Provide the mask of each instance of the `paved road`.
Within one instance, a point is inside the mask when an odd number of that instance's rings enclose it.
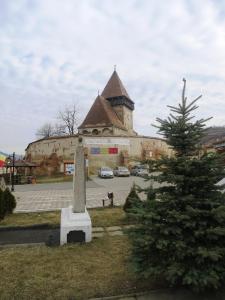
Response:
[[[41,211],[60,209],[63,207],[67,207],[71,204],[73,195],[72,182],[68,182],[64,183],[60,183],[20,185],[15,187],[15,194],[17,202],[16,212]],[[93,176],[90,181],[87,182],[86,190],[87,198],[87,208],[98,207],[102,207],[102,199],[106,197],[107,192],[114,192],[114,205],[122,205],[124,202],[134,181],[138,185],[143,188],[149,186],[150,182],[146,182],[143,178],[137,177],[116,177],[112,179],[103,179]]]

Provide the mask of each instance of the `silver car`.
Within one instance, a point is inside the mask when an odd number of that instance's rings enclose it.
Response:
[[[126,167],[122,166],[119,166],[115,168],[113,172],[114,172],[114,176],[128,176],[126,177],[130,176],[130,172],[129,171]]]
[[[149,174],[148,169],[146,166],[142,165],[139,165],[132,167],[131,172],[130,171],[131,175],[136,176],[142,176],[140,177],[144,176],[143,177]]]
[[[98,172],[98,176],[102,178],[113,178],[114,176],[112,169],[108,167],[101,167]]]

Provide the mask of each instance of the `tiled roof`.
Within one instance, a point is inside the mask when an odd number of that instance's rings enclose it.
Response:
[[[100,127],[107,126],[105,127],[112,126],[113,126],[126,130],[126,129],[120,120],[108,101],[103,97],[99,95],[98,95],[95,101],[92,106],[83,122],[79,127],[79,129],[82,128]]]
[[[114,97],[123,96],[127,97],[129,100],[130,98],[125,88],[116,71],[114,71],[108,82],[105,87],[101,95],[102,96],[107,99],[110,98]]]
[[[22,160],[17,160],[19,161],[15,161],[14,166],[17,167],[37,167],[37,164],[30,162]],[[13,163],[11,162],[6,165],[8,167],[13,167]]]

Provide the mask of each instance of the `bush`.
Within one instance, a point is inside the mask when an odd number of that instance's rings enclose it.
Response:
[[[12,214],[14,209],[15,209],[16,205],[16,201],[14,196],[10,191],[7,187],[3,193],[4,200],[5,204],[5,208],[6,214]]]
[[[4,219],[6,213],[5,204],[4,193],[0,188],[0,220],[3,219]]]
[[[142,203],[142,202],[139,197],[137,191],[136,186],[134,183],[130,191],[130,192],[127,197],[125,203],[123,207],[123,210],[128,213],[132,211],[130,210],[134,207],[140,206]]]
[[[12,213],[16,206],[16,201],[14,196],[10,191],[7,187],[3,192],[0,188],[0,219],[4,219],[5,215],[9,214],[13,214]]]

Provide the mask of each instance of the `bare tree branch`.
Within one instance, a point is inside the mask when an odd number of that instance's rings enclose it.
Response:
[[[58,119],[62,122],[62,125],[60,126],[65,126],[65,128],[68,134],[71,135],[75,134],[77,130],[78,120],[78,111],[76,106],[74,105],[70,106],[69,108],[67,105],[63,111],[59,111]]]
[[[54,135],[57,136],[62,136],[67,134],[66,131],[66,126],[62,124],[58,124],[56,123],[54,127]]]
[[[45,123],[44,125],[37,130],[36,135],[37,137],[42,138],[46,138],[50,137],[54,135],[54,128],[51,123]]]

